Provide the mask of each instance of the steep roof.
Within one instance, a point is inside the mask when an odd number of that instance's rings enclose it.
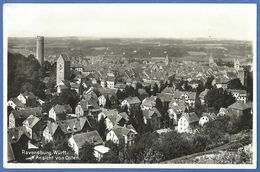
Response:
[[[241,111],[252,108],[252,106],[250,106],[250,104],[245,103],[237,101],[237,102],[234,103],[228,107],[230,109],[243,110]]]
[[[29,133],[27,131],[25,126],[19,126],[21,127],[12,128],[8,129],[8,142],[13,143],[17,143],[24,134],[29,140],[30,138]]]
[[[62,57],[64,61],[70,61],[70,59],[67,54],[63,53],[59,55],[61,56],[59,57]]]
[[[120,115],[120,116],[127,121],[129,121],[129,117],[126,112],[122,112],[118,114]]]
[[[158,98],[160,98],[162,102],[170,102],[173,98],[174,97],[173,94],[164,93],[160,93],[156,96],[158,96]]]
[[[215,120],[217,116],[216,115],[215,113],[208,113],[204,112],[203,114],[202,112],[202,118],[204,116],[208,117],[209,120]]]
[[[39,107],[35,107],[33,108],[29,108],[17,110],[15,110],[12,112],[14,116],[15,119],[25,119],[29,117],[30,115],[37,116],[41,116],[41,108]]]
[[[124,138],[124,136],[128,135],[131,131],[132,130],[124,127],[119,126],[115,125],[117,126],[114,126],[112,130],[113,130],[116,135],[119,139],[122,138]]]
[[[121,117],[116,109],[111,109],[113,110],[108,110],[101,112],[115,125],[122,119],[122,115]]]
[[[186,117],[186,121],[187,120],[189,124],[196,122],[200,121],[199,120],[199,117],[197,116],[195,112],[190,112],[192,113],[183,113],[183,115],[182,115],[185,119]]]
[[[51,122],[53,123],[48,123],[47,126],[49,130],[49,131],[51,134],[52,136],[54,134],[58,127],[58,124],[55,122]]]
[[[26,106],[20,101],[19,100],[19,99],[15,97],[16,98],[12,98],[8,101],[12,101],[16,106],[24,108]]]
[[[137,97],[129,97],[125,99],[129,104],[136,104],[141,103],[140,99]]]
[[[247,93],[246,90],[240,90],[232,89],[227,90],[234,94],[235,93],[237,93],[241,95],[245,95],[246,97]]]
[[[175,91],[175,88],[173,87],[169,87],[167,86],[163,91],[162,89],[162,93],[171,94],[173,95]]]
[[[53,108],[56,114],[71,113],[72,111],[72,107],[71,109],[70,105],[60,105],[58,104],[53,107]]]
[[[65,134],[74,133],[78,132],[82,130],[85,124],[88,120],[87,121],[87,117],[83,116],[85,117],[77,118],[75,118],[66,120],[58,121],[57,122],[58,125]]]
[[[34,94],[32,92],[26,91],[25,92],[21,94],[25,97],[27,98],[25,99],[35,99],[36,98]]]
[[[158,97],[152,96],[150,97],[145,98],[142,102],[142,105],[140,106],[146,106],[151,108],[155,106],[156,104],[156,98]]]
[[[88,101],[83,99],[84,100],[82,100],[78,103],[81,107],[83,110],[83,111],[87,111],[88,109]]]
[[[159,113],[158,109],[154,107],[154,108],[148,110],[144,110],[143,112],[143,116],[144,115],[146,119],[151,119],[154,114],[158,115],[157,116],[157,117],[161,117],[162,116],[160,112]]]
[[[207,94],[209,90],[210,89],[206,89],[200,93],[199,96],[200,98],[204,98]]]
[[[40,120],[38,117],[31,115],[23,122],[24,125],[25,121],[28,121],[29,127],[31,128],[35,126]]]
[[[8,142],[7,154],[8,156],[8,162],[16,160],[15,159],[15,158],[13,150],[10,142]]]
[[[101,137],[97,131],[95,130],[93,131],[87,132],[85,133],[77,134],[73,136],[72,136],[76,143],[79,149],[83,147],[82,146],[86,143],[85,142],[91,143],[89,144],[99,145],[103,144],[103,141]]]

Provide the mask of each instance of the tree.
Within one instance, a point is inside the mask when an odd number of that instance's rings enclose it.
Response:
[[[227,88],[230,89],[234,89],[238,90],[245,89],[241,82],[239,78],[234,78],[236,79],[230,80],[227,84]]]
[[[123,99],[127,98],[127,96],[125,92],[120,90],[118,90],[116,94],[117,98],[120,100],[125,100]]]
[[[104,154],[100,161],[102,163],[119,163],[120,161],[119,162],[119,157],[114,151],[110,150],[110,151]]]
[[[208,89],[212,89],[213,87],[212,82],[214,79],[214,77],[212,76],[210,77],[208,77],[206,83],[205,84],[205,88]]]
[[[105,122],[105,118],[102,116],[98,124],[98,131],[103,140],[105,139],[107,130]]]
[[[110,109],[112,104],[108,96],[106,99],[106,103],[104,107],[107,109]]]
[[[153,87],[153,94],[155,97],[158,92],[159,94],[159,88],[156,82]]]
[[[214,107],[217,111],[222,107],[227,107],[235,102],[235,98],[232,95],[232,94],[226,91],[225,91],[221,88],[217,89],[213,89],[209,90],[207,94],[205,96],[205,102],[208,107]]]
[[[80,158],[81,162],[86,163],[96,163],[97,161],[97,160],[94,155],[94,145],[87,142],[86,141],[80,150],[79,153],[79,160]]]
[[[204,136],[208,136],[211,144],[215,144],[223,140],[225,135],[226,134],[227,134],[230,129],[229,121],[229,117],[227,116],[222,116],[224,117],[220,117],[213,121],[211,121],[207,123],[203,126],[203,132]]]

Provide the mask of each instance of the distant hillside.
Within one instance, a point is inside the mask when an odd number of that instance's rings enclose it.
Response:
[[[192,39],[188,40],[180,39],[132,39],[101,39],[73,37],[45,37],[45,59],[52,61],[52,58],[58,54],[66,52],[71,56],[76,56],[80,55],[85,56],[92,56],[108,54],[121,55],[127,57],[137,58],[146,57],[149,52],[157,54],[160,56],[164,56],[163,52],[167,52],[170,58],[179,59],[186,56],[189,51],[203,52],[213,56],[214,59],[219,59],[231,61],[235,58],[242,59],[252,57],[252,43],[248,41],[224,40],[220,40]],[[35,54],[36,50],[36,38],[8,38],[8,48],[10,52],[20,53],[26,56],[30,54]],[[207,61],[207,58],[203,59]]]

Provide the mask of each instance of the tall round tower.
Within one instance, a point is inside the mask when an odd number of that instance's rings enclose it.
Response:
[[[41,66],[44,62],[44,37],[42,36],[37,36],[37,51],[36,53],[37,59],[39,62]]]

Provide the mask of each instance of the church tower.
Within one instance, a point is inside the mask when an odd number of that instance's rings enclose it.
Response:
[[[37,50],[36,55],[36,57],[40,64],[42,67],[42,65],[44,62],[44,37],[42,36],[37,36],[37,47],[36,52]]]
[[[213,55],[210,55],[209,60],[209,66],[211,67],[216,66],[216,64],[212,56]]]
[[[165,58],[165,65],[167,66],[169,64],[169,60],[168,53]]]
[[[65,54],[61,54],[57,60],[57,67],[56,80],[56,84],[59,85],[61,81],[66,80],[68,80],[70,77],[70,61],[69,57]]]
[[[234,67],[236,71],[237,69],[237,72],[240,68],[240,63],[238,59],[237,59],[235,60],[234,61]]]

